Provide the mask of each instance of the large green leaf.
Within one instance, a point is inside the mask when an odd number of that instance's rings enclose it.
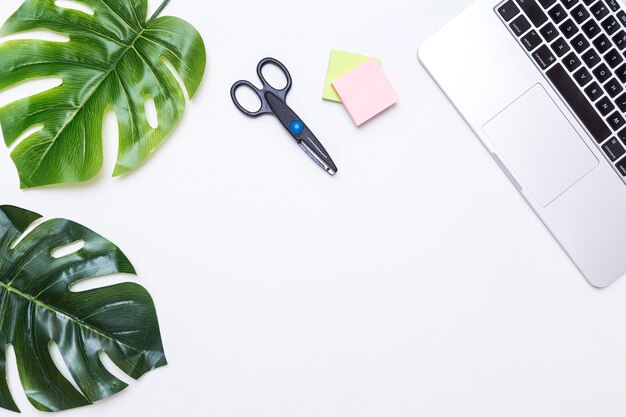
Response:
[[[126,173],[139,165],[161,144],[182,117],[185,105],[184,92],[164,61],[169,61],[179,75],[191,98],[196,93],[205,70],[206,56],[203,39],[191,25],[175,17],[157,17],[162,8],[146,23],[147,0],[79,0],[94,11],[93,15],[71,8],[58,7],[54,0],[26,0],[16,13],[0,28],[0,37],[35,30],[48,30],[69,36],[70,42],[34,40],[11,40],[0,45],[0,91],[24,81],[45,77],[61,77],[64,82],[58,87],[12,103],[0,109],[0,122],[6,144],[10,146],[33,127],[44,127],[17,144],[11,155],[18,169],[22,189],[60,183],[76,183],[91,179],[101,170],[103,158],[102,135],[104,111],[111,106],[116,113],[119,127],[119,150],[114,176]],[[148,122],[144,103],[150,96],[155,102],[159,126],[153,129]]]
[[[133,378],[138,378],[150,370],[166,364],[154,305],[148,292],[136,283],[126,283],[80,292],[70,292],[71,286],[85,279],[117,273],[135,274],[134,268],[124,254],[109,241],[82,226],[67,220],[50,220],[36,227],[23,237],[24,232],[40,215],[13,206],[0,206],[0,408],[19,411],[10,393],[6,379],[6,349],[10,343],[14,348],[21,382],[29,400],[38,409],[44,411],[56,411],[82,406],[107,397],[125,388],[126,384],[109,373],[99,359],[99,352],[105,352],[116,365]],[[55,364],[49,351],[50,342],[55,341],[80,392],[64,377]],[[85,242],[83,248],[74,253],[58,257],[56,249],[81,241]]]

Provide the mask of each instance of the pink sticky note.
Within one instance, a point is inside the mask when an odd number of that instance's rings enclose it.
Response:
[[[383,71],[379,63],[373,58],[332,83],[344,106],[355,124],[359,126],[398,102],[399,98],[396,92]]]

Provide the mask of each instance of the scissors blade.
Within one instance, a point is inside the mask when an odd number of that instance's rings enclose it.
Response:
[[[335,175],[337,172],[337,168],[332,160],[326,153],[325,150],[318,141],[308,137],[302,140],[299,145],[308,156],[319,166],[331,175]],[[312,143],[314,146],[310,147]],[[313,143],[317,141],[317,144]]]
[[[304,123],[286,103],[284,99],[279,97],[271,91],[266,91],[264,96],[269,106],[274,114],[297,142],[305,153],[317,164],[324,170],[331,175],[335,175],[338,171],[336,166],[321,143]],[[293,123],[299,123],[300,129],[296,130],[292,129]]]

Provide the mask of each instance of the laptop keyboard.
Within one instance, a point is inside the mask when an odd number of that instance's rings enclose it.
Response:
[[[495,10],[528,55],[559,94],[596,142],[621,176],[626,179],[626,13],[617,0],[507,0],[498,5]]]

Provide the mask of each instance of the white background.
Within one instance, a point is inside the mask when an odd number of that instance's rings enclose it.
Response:
[[[0,146],[0,192],[2,202],[25,207],[51,217],[66,217],[86,225],[119,245],[137,267],[139,281],[155,297],[169,366],[150,373],[119,395],[91,407],[62,413],[66,416],[357,417],[454,416],[623,416],[626,411],[626,280],[621,280],[603,292],[592,288],[578,272],[416,60],[417,45],[469,4],[471,0],[366,2],[361,0],[284,0],[208,2],[173,0],[166,12],[186,19],[197,27],[205,39],[209,58],[207,74],[197,97],[190,103],[182,124],[147,164],[123,179],[110,179],[116,150],[115,137],[106,139],[106,165],[101,176],[88,185],[20,191],[17,173],[4,146]],[[230,103],[229,87],[237,78],[256,80],[255,65],[265,55],[281,59],[291,71],[295,84],[287,101],[311,127],[337,162],[340,172],[334,179],[313,165],[273,118],[247,119]],[[320,100],[331,47],[379,57],[401,98],[399,105],[357,130],[340,104]],[[38,415],[17,388],[15,365],[10,363],[10,382],[24,415]],[[20,5],[20,0],[1,0],[0,21],[5,19]],[[12,92],[0,94],[0,105],[7,103]]]

